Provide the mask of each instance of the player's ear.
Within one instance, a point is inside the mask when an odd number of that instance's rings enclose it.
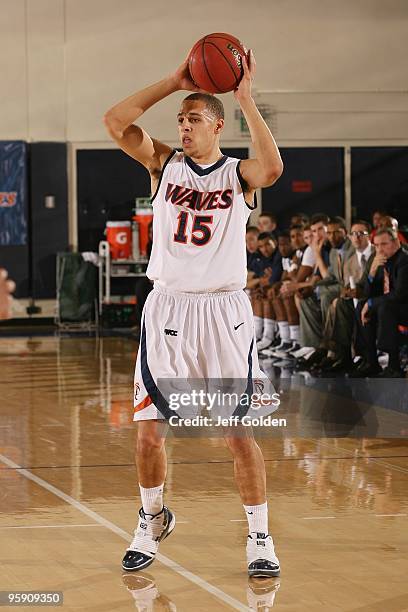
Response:
[[[220,118],[221,119],[217,119],[215,129],[215,133],[219,133],[222,131],[224,124],[224,119]]]

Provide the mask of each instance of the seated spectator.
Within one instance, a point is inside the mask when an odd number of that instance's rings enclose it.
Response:
[[[271,286],[268,292],[268,297],[272,302],[279,330],[280,343],[275,346],[268,347],[262,351],[263,355],[268,357],[285,358],[292,351],[299,349],[299,314],[297,310],[293,295],[289,296],[281,295],[280,291],[283,283],[290,281],[296,274],[300,263],[299,254],[302,255],[302,251],[294,248],[289,230],[281,233],[278,239],[278,248],[282,258],[282,266],[283,272],[280,281]],[[296,233],[297,239],[296,241],[298,246],[300,240]],[[301,233],[301,239],[303,239],[302,232]]]
[[[296,255],[297,260],[298,260],[297,264],[299,267],[301,261],[303,257],[304,252],[307,246],[304,237],[304,226],[299,224],[295,224],[290,226],[290,237],[292,248]]]
[[[260,253],[260,257],[252,266],[252,270],[248,273],[247,288],[251,290],[251,299],[254,315],[256,337],[263,347],[269,346],[274,340],[276,329],[276,324],[275,315],[270,301],[267,296],[268,288],[280,280],[282,273],[282,265],[281,256],[277,248],[277,243],[269,233],[264,232],[259,234],[258,239],[258,250]]]
[[[312,246],[313,239],[317,242],[321,242],[321,250],[322,256],[328,264],[329,262],[329,254],[331,247],[327,239],[327,227],[329,220],[326,214],[320,213],[312,216],[310,228],[306,227],[303,232],[303,238],[307,245],[303,255],[300,267],[297,274],[296,280],[285,284],[282,290],[286,294],[296,294],[299,299],[312,295],[315,284],[321,278],[319,274],[314,250]]]
[[[378,209],[373,212],[372,217],[372,229],[370,237],[370,241],[373,242],[373,239],[375,235],[376,231],[379,227],[381,218],[387,215],[387,212],[383,209]]]
[[[277,219],[275,215],[269,212],[265,212],[260,214],[258,218],[258,222],[257,224],[258,228],[261,233],[265,233],[266,232],[271,234],[275,239],[277,236]]]
[[[403,374],[399,360],[399,346],[398,325],[408,325],[408,254],[402,249],[397,235],[393,229],[389,228],[378,229],[374,241],[376,254],[369,271],[365,286],[365,293],[367,300],[363,306],[359,305],[358,329],[362,342],[364,358],[352,377],[380,376],[385,377],[401,377]],[[382,372],[378,362],[377,348],[389,354],[388,367]]]
[[[399,240],[401,244],[407,244],[407,241],[402,233],[398,231],[398,220],[388,215],[385,215],[380,218],[377,230],[385,228],[390,228],[394,230],[397,234]]]
[[[304,213],[300,212],[296,212],[291,216],[290,223],[290,227],[294,226],[295,225],[299,225],[304,226],[309,224],[309,217]]]
[[[12,315],[12,294],[15,290],[15,283],[8,279],[8,274],[6,270],[0,268],[0,320],[9,319]]]
[[[299,301],[300,315],[301,343],[303,347],[314,349],[308,360],[309,366],[318,364],[322,367],[327,357],[327,350],[322,347],[323,332],[327,319],[330,305],[335,298],[339,296],[344,283],[343,269],[344,263],[354,254],[354,248],[347,236],[347,232],[344,220],[340,217],[335,217],[327,224],[327,235],[331,248],[328,261],[323,248],[327,242],[324,234],[315,233],[312,245],[318,273],[321,279],[314,282],[314,289],[310,296],[304,297]],[[304,262],[307,251],[306,249],[302,264]]]
[[[311,245],[313,235],[312,232],[310,224],[306,224],[303,228],[303,239],[306,245],[306,249],[309,245]]]
[[[258,251],[258,241],[259,231],[257,227],[253,226],[248,226],[246,230],[246,241],[247,263],[247,269],[252,271],[252,264],[261,257]]]
[[[369,239],[371,227],[365,220],[357,220],[352,223],[350,235],[351,242],[355,250],[354,254],[344,262],[343,269],[344,284],[340,293],[340,297],[334,299],[330,306],[323,335],[322,347],[328,350],[328,360],[320,369],[328,375],[335,375],[353,370],[352,351],[351,353],[356,315],[356,307],[358,302],[364,295],[364,287],[366,275],[374,257],[375,250]]]

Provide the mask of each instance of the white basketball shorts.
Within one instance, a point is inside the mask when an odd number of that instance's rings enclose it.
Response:
[[[186,389],[186,381],[193,379],[209,382],[214,392],[218,380],[227,388],[230,382],[235,390],[234,381],[242,381],[242,392],[270,395],[274,393],[273,385],[259,367],[251,302],[243,290],[214,293],[181,293],[155,287],[147,298],[142,315],[140,343],[136,363],[134,385],[134,420],[169,419],[176,409],[169,404],[169,394],[163,391],[163,381],[168,381],[172,389]],[[269,414],[277,408],[276,402],[267,402],[256,416]],[[244,404],[232,410],[231,414],[243,416],[248,413],[248,403]],[[187,406],[188,416],[192,415],[191,406]]]

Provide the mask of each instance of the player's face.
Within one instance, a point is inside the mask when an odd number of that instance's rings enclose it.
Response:
[[[376,228],[378,227],[381,219],[383,215],[379,212],[375,212],[372,217],[373,227]]]
[[[312,235],[315,240],[319,240],[328,238],[327,237],[327,226],[325,226],[323,222],[319,222],[312,225],[311,226]]]
[[[344,242],[346,235],[346,231],[337,224],[329,224],[327,232],[327,237],[332,247],[337,248],[341,247]]]
[[[301,230],[295,229],[290,231],[290,236],[291,242],[293,249],[300,249],[304,247],[305,245],[304,237],[303,236],[304,232]],[[308,231],[310,230],[305,230]]]
[[[258,219],[258,228],[262,234],[262,232],[273,232],[276,228],[276,224],[270,217],[261,215]]]
[[[264,238],[266,239],[258,240],[258,249],[264,257],[270,257],[273,253],[275,249],[275,245],[271,239],[269,238]]]
[[[361,250],[365,250],[369,243],[369,233],[366,226],[359,224],[354,224],[351,228],[350,236],[352,244],[356,249]]]
[[[278,245],[279,251],[282,257],[288,257],[292,253],[292,249],[290,239],[286,237],[279,237],[278,240]]]
[[[312,240],[312,236],[313,236],[311,229],[308,229],[303,231],[303,238],[306,245],[310,245]]]
[[[180,140],[184,153],[190,157],[195,157],[199,158],[211,153],[223,126],[223,120],[215,117],[202,100],[192,100],[183,102],[177,117]]]
[[[249,252],[252,253],[256,252],[256,251],[258,247],[258,243],[257,234],[253,233],[254,232],[250,232],[246,234],[246,247]]]
[[[400,244],[398,240],[392,240],[390,236],[386,235],[374,236],[374,242],[376,250],[376,253],[386,257],[388,259],[394,255],[399,248]]]

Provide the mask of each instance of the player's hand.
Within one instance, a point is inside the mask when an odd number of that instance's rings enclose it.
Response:
[[[324,238],[318,238],[314,236],[311,244],[313,250],[316,255],[320,255],[322,248],[324,244],[325,240]]]
[[[192,79],[189,71],[188,62],[189,54],[182,64],[178,68],[170,77],[174,83],[175,87],[179,90],[185,90],[189,91],[206,93],[208,93],[196,86]]]
[[[254,77],[256,68],[256,64],[254,56],[251,48],[246,55],[242,56],[243,75],[238,87],[234,92],[235,98],[239,101],[248,99],[252,97],[252,84]]]
[[[353,298],[353,299],[357,298],[357,290],[356,288],[352,289],[349,287],[342,287],[340,293],[340,297],[347,298]]]
[[[377,253],[374,258],[369,272],[372,277],[374,277],[377,271],[378,267],[383,266],[387,262],[387,258],[383,255]]]
[[[12,313],[12,298],[11,294],[15,291],[15,284],[12,280],[7,280],[8,275],[6,270],[0,268],[0,319],[7,319],[11,317]]]
[[[280,289],[280,295],[286,296],[288,297],[296,292],[297,288],[297,283],[295,282],[284,282]]]
[[[363,307],[361,311],[361,321],[363,325],[365,325],[369,322],[370,316],[369,311],[369,307],[368,302],[366,302]]]

